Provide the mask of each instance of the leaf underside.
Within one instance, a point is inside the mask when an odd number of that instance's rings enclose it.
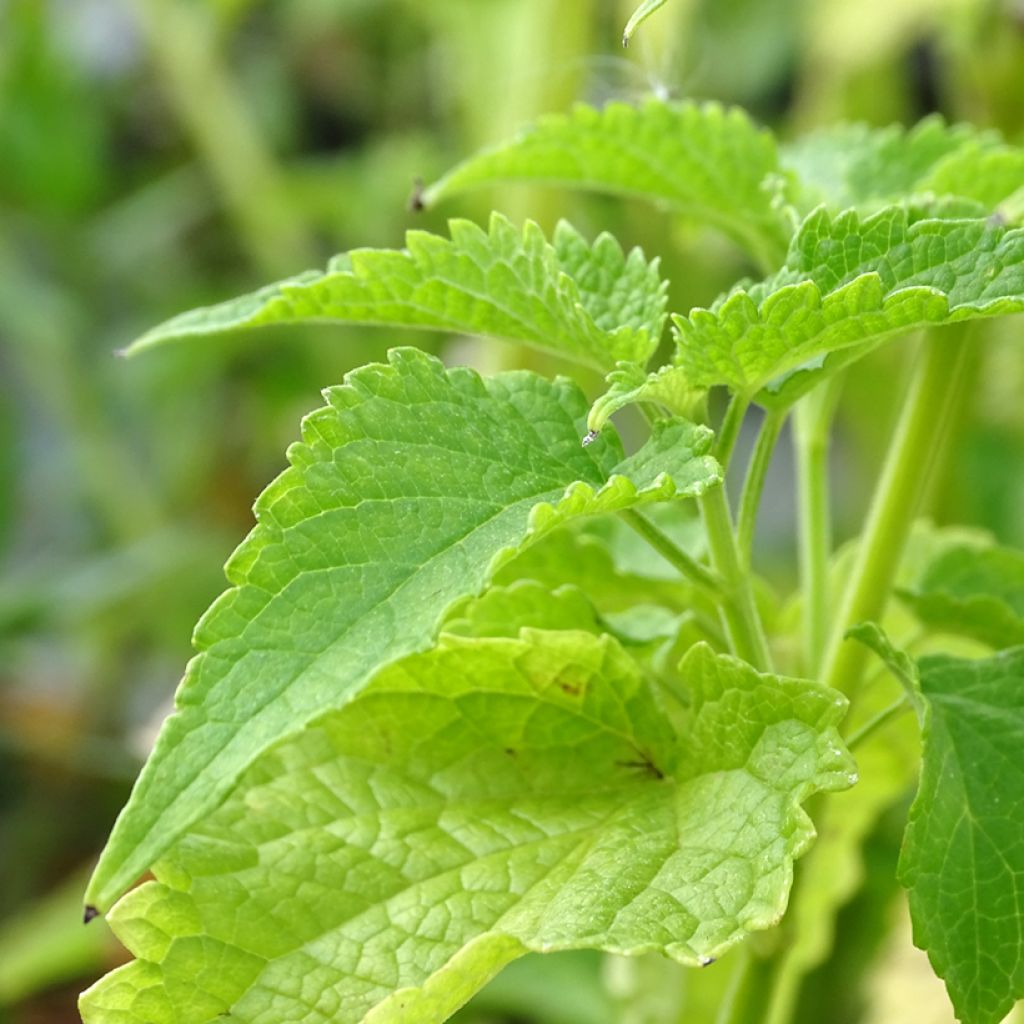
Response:
[[[694,388],[725,385],[769,408],[786,408],[827,375],[857,359],[888,338],[920,328],[1024,311],[1024,230],[1006,228],[987,219],[938,219],[906,208],[889,208],[864,219],[851,210],[835,216],[820,208],[806,220],[793,240],[783,269],[763,282],[734,290],[707,310],[695,309],[686,317],[674,317],[679,348],[675,358]]]
[[[666,103],[653,99],[638,107],[614,102],[599,110],[579,104],[569,115],[546,115],[511,139],[471,157],[425,191],[424,200],[431,205],[460,192],[508,182],[540,182],[643,198],[676,210],[693,219],[720,228],[770,267],[784,249],[793,228],[782,202],[785,187],[772,134],[755,126],[744,112],[710,103]]]
[[[671,733],[651,683],[613,639],[582,632],[525,631],[516,638],[443,638],[439,647],[390,667],[350,704],[259,759],[224,805],[190,830],[156,869],[157,879],[126,896],[110,915],[111,925],[139,960],[111,974],[82,997],[85,1024],[162,1024],[174,1021],[435,1021],[443,1020],[507,962],[525,952],[589,948],[631,953],[659,950],[685,964],[705,964],[750,932],[773,925],[784,911],[793,865],[814,834],[800,803],[816,790],[845,788],[852,782],[852,764],[835,731],[845,706],[841,696],[811,683],[759,675],[742,663],[698,646],[680,669],[693,695],[687,727],[679,740]]]
[[[218,305],[184,313],[146,333],[127,350],[131,354],[167,342],[268,325],[325,322],[395,326],[471,334],[522,342],[607,372],[618,360],[647,362],[658,343],[665,319],[665,287],[658,274],[656,261],[648,263],[638,249],[625,255],[615,239],[604,233],[590,247],[568,223],[560,223],[550,244],[532,221],[521,232],[505,218],[494,213],[487,232],[467,220],[450,221],[450,239],[415,230],[406,235],[406,250],[356,250],[335,258],[324,273],[311,271]]]
[[[1019,811],[1024,782],[1024,648],[1017,647],[985,660],[972,661],[934,655],[919,660],[919,687],[925,702],[924,747],[920,788],[911,810],[900,862],[900,880],[908,888],[915,943],[926,950],[937,973],[944,978],[959,1019],[967,1024],[999,1024],[1024,992],[1024,898],[1019,881],[1024,875],[1024,819]]]
[[[682,421],[662,421],[642,450],[624,460],[618,439],[609,433],[587,449],[580,447],[587,402],[573,382],[514,371],[484,381],[469,369],[445,371],[439,361],[413,348],[392,351],[389,366],[366,366],[326,393],[329,405],[305,418],[302,443],[289,449],[290,466],[256,502],[257,527],[232,557],[225,571],[232,586],[201,619],[193,639],[201,653],[189,664],[176,704],[96,869],[86,901],[104,910],[193,822],[218,804],[253,758],[324,711],[341,706],[384,665],[430,645],[447,609],[460,598],[480,592],[498,567],[520,549],[568,520],[679,496],[693,496],[720,482],[720,468],[708,455],[710,431]]]

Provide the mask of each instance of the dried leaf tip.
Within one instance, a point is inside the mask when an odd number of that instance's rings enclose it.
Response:
[[[589,446],[595,442],[599,436],[600,432],[596,430],[590,429],[582,439],[581,443],[584,448]]]
[[[424,200],[425,185],[422,178],[416,178],[413,183],[413,190],[408,201],[408,207],[410,212],[417,213],[423,212],[426,208],[426,204]]]
[[[99,916],[100,914],[99,910],[94,906],[90,905],[86,905],[84,909],[83,918],[83,923],[87,924],[95,918]]]

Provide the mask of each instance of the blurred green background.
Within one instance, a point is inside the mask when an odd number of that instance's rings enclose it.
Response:
[[[544,372],[560,369],[553,361],[449,338],[364,330],[268,331],[259,338],[173,347],[127,362],[112,353],[161,318],[323,262],[334,251],[365,245],[399,245],[408,226],[441,228],[449,215],[483,218],[491,206],[549,227],[566,215],[589,235],[606,228],[662,257],[676,309],[705,303],[749,268],[727,242],[629,203],[517,188],[418,218],[406,209],[414,178],[430,179],[481,144],[500,139],[539,113],[649,94],[711,98],[742,104],[784,136],[840,119],[909,123],[934,110],[1024,139],[1024,0],[671,0],[624,53],[618,41],[631,4],[610,0],[0,0],[0,1001],[0,1019],[20,1023],[77,1021],[76,992],[123,957],[102,921],[80,926],[83,879],[129,789],[190,652],[190,627],[223,585],[220,565],[251,524],[252,499],[284,465],[283,451],[324,387],[393,344],[414,342],[485,370],[529,361]],[[1024,544],[1024,371],[1018,318],[996,329],[972,354],[973,387],[961,407],[962,434],[931,504],[935,519],[981,525],[1008,543]],[[622,1011],[631,994],[661,988],[669,1002],[681,981],[661,962],[599,964],[592,956],[565,956],[515,965],[459,1017],[467,1024],[640,1022],[666,1019],[658,1000]],[[851,376],[838,427],[836,503],[840,537],[848,536],[861,515],[898,401],[903,354],[896,345],[880,352]],[[941,990],[918,958],[885,953],[857,934],[872,925],[854,902],[840,944],[859,942],[876,963],[867,988],[840,997],[827,980],[805,992],[806,1019],[892,1021],[949,1020]],[[783,585],[793,574],[791,472],[783,449],[774,468],[758,557]],[[881,826],[868,853],[890,867],[901,823]],[[898,913],[891,889],[858,897],[876,914]]]

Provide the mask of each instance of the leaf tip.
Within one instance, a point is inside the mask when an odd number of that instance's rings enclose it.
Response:
[[[591,429],[583,436],[581,443],[582,447],[586,448],[593,444],[597,440],[600,435],[600,431],[595,429]]]
[[[426,190],[424,181],[420,176],[414,179],[412,192],[408,200],[407,205],[410,212],[415,213],[420,213],[425,211],[427,207],[427,203],[425,197]]]
[[[93,905],[89,904],[84,907],[83,918],[83,924],[89,924],[94,919],[100,915],[100,911]]]

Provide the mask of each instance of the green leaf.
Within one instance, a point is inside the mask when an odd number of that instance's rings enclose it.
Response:
[[[559,226],[550,245],[537,225],[529,221],[521,232],[499,214],[493,214],[488,232],[465,220],[450,221],[451,240],[420,231],[409,231],[403,251],[362,249],[335,257],[325,273],[310,271],[224,303],[180,315],[146,333],[127,350],[129,354],[167,342],[274,324],[325,322],[398,326],[482,335],[527,343],[605,371],[619,360],[646,362],[657,345],[664,321],[665,287],[658,275],[656,262],[648,264],[638,249],[625,256],[615,239],[603,234],[591,249],[567,223]]]
[[[923,624],[934,630],[972,637],[997,649],[1024,644],[1024,553],[1001,547],[982,548],[967,543],[945,550],[927,567],[913,586],[898,591],[899,595],[913,610]]]
[[[897,125],[876,129],[863,124],[839,125],[808,134],[782,148],[781,162],[794,173],[803,190],[803,205],[808,208],[823,202],[836,209],[857,208],[870,211],[923,192],[946,193],[973,197],[973,193],[937,187],[932,177],[945,160],[963,152],[973,153],[998,144],[1000,138],[993,132],[980,133],[969,125],[947,125],[939,116],[930,116],[909,130]]]
[[[915,943],[927,951],[935,971],[945,979],[958,1019],[968,1024],[998,1024],[1024,994],[1024,893],[1019,882],[1024,875],[1024,819],[1019,810],[1024,781],[1024,648],[1014,648],[988,659],[969,661],[935,654],[918,661],[920,690],[925,702],[923,765],[919,791],[911,810],[900,861],[900,881],[908,888]]]
[[[694,698],[687,731],[677,740],[668,729],[650,684],[614,641],[585,633],[527,631],[518,639],[444,639],[439,647],[388,669],[348,705],[262,757],[224,804],[190,831],[156,870],[158,880],[131,893],[111,912],[111,924],[139,960],[110,975],[82,997],[85,1024],[201,1020],[224,1014],[236,1020],[440,1021],[507,962],[525,952],[591,948],[634,954],[659,950],[685,964],[702,964],[782,916],[794,861],[813,839],[813,827],[799,804],[815,791],[845,788],[852,782],[852,764],[835,731],[846,705],[840,695],[812,683],[758,674],[739,661],[696,647],[682,667]]]
[[[198,649],[177,695],[177,713],[170,717],[105,850],[87,893],[87,902],[105,909],[186,827],[219,803],[248,764],[268,747],[349,698],[385,664],[430,645],[446,610],[461,597],[481,591],[498,567],[520,548],[574,517],[603,513],[672,497],[699,494],[720,481],[719,466],[707,454],[711,432],[684,422],[664,422],[640,451],[624,460],[617,437],[607,436],[585,450],[579,443],[587,402],[574,383],[514,371],[485,381],[467,369],[444,370],[439,361],[413,348],[392,351],[389,365],[362,367],[326,393],[329,404],[304,420],[303,442],[289,449],[290,466],[255,504],[259,524],[227,564],[231,588],[205,614],[194,634]]]
[[[685,371],[679,367],[668,365],[648,375],[639,365],[622,362],[607,378],[608,390],[592,405],[587,424],[593,435],[601,432],[611,415],[630,404],[650,402],[657,404],[673,414],[692,419],[698,418],[695,414],[705,400],[705,392],[691,387]]]
[[[830,373],[867,353],[888,338],[918,328],[1024,311],[1024,230],[1006,228],[987,219],[918,219],[912,209],[890,208],[863,219],[851,211],[835,216],[822,209],[809,216],[795,237],[783,268],[763,282],[733,291],[706,310],[694,309],[688,317],[674,317],[679,348],[676,358],[694,388],[724,384],[770,408],[786,407]]]
[[[532,579],[519,579],[507,587],[491,587],[483,595],[467,600],[454,609],[442,627],[445,633],[467,637],[516,637],[523,628],[542,628],[550,630],[575,630],[598,634],[609,631],[602,623],[594,606],[580,588],[565,584],[554,590]]]
[[[469,158],[424,192],[423,201],[430,206],[457,193],[501,183],[531,181],[640,197],[674,209],[695,220],[717,227],[740,243],[766,266],[776,266],[793,229],[784,201],[785,185],[772,135],[754,125],[743,111],[713,104],[667,103],[651,99],[638,108],[615,102],[599,110],[580,104],[570,114],[545,116],[510,140]]]
[[[644,0],[631,16],[624,30],[623,37],[623,47],[627,46],[636,30],[648,17],[665,4],[666,0]]]

